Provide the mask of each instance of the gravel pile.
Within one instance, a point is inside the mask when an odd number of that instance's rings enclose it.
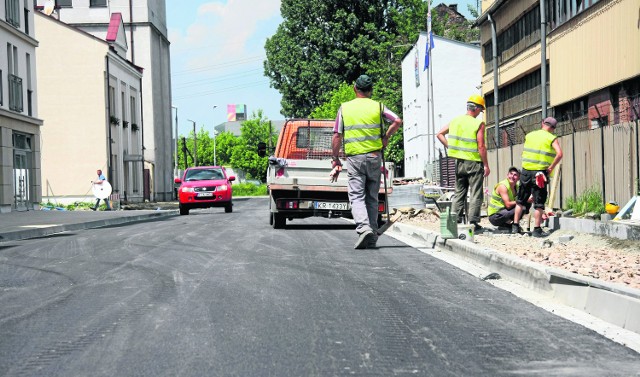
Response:
[[[619,283],[633,288],[640,289],[640,241],[629,241],[569,231],[558,230],[546,238],[534,238],[527,235],[501,234],[476,234],[473,241],[478,245],[498,251],[514,255],[544,265],[562,269],[585,276],[609,282]],[[440,219],[436,212],[422,210],[419,214],[406,213],[399,216],[397,222],[423,227],[435,233],[440,233]],[[560,236],[573,236],[572,240],[565,242],[559,242]],[[484,226],[491,226],[485,217],[480,223]]]

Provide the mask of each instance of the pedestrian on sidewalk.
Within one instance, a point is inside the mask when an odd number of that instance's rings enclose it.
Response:
[[[373,88],[372,79],[367,75],[362,75],[357,78],[354,85],[355,99],[342,104],[337,114],[332,142],[332,168],[331,179],[336,180],[341,170],[342,164],[339,158],[340,151],[344,140],[344,150],[349,164],[348,175],[348,194],[351,206],[352,215],[355,222],[358,239],[354,249],[374,248],[377,240],[378,220],[378,197],[380,186],[383,148],[387,146],[390,138],[400,127],[403,121],[381,103],[371,99]],[[383,129],[383,118],[392,123],[385,133]]]
[[[470,202],[467,216],[468,222],[474,226],[474,231],[478,232],[482,230],[480,223],[481,208],[483,199],[483,178],[489,176],[490,172],[484,136],[485,132],[485,123],[480,119],[476,119],[485,108],[485,100],[479,95],[475,94],[470,96],[467,102],[467,113],[453,119],[437,133],[437,138],[448,150],[448,156],[456,159],[456,187],[453,199],[452,210],[457,217],[458,224],[462,222],[468,192],[470,191]],[[445,135],[449,134],[448,141]]]
[[[522,155],[522,169],[519,188],[516,200],[517,204],[511,233],[519,233],[523,231],[518,222],[522,216],[524,206],[529,196],[533,194],[533,201],[535,225],[532,235],[536,237],[546,237],[550,234],[542,230],[541,225],[542,218],[548,193],[547,188],[549,175],[559,163],[563,156],[558,137],[554,134],[558,121],[552,117],[547,117],[542,121],[541,129],[530,132],[526,135]]]
[[[494,188],[488,204],[488,219],[491,224],[497,227],[501,230],[511,231],[511,225],[514,219],[516,206],[516,196],[519,187],[520,171],[514,166],[509,168],[507,178],[497,183]],[[526,204],[525,213],[527,213],[531,205],[532,199],[530,196]]]
[[[103,175],[102,170],[98,169],[97,172],[97,178],[95,181],[91,181],[93,185],[101,185],[107,182],[106,177]],[[107,197],[103,199],[106,207],[105,211],[110,211],[111,209],[110,203]],[[96,202],[92,210],[95,211],[98,209],[101,198],[97,198]]]

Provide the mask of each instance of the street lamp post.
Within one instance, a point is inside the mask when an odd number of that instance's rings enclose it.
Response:
[[[213,123],[213,140],[214,158],[214,166],[217,166],[216,144],[216,138],[217,132],[215,128],[215,120]],[[213,106],[213,110],[214,110],[219,106],[215,105]]]
[[[175,129],[174,150],[174,176],[177,177],[178,175],[178,136],[178,107],[172,105],[172,109],[175,109]]]
[[[190,123],[191,121],[193,125],[194,137],[194,157],[193,155],[194,161],[194,166],[198,167],[197,162],[197,145],[196,126],[196,122],[192,120],[188,120]]]

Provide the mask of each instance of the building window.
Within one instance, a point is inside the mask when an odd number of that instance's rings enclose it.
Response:
[[[0,106],[3,106],[3,95],[4,91],[3,84],[3,73],[1,69],[0,71]]]
[[[72,0],[56,0],[56,6],[61,7],[72,7]]]
[[[90,0],[90,7],[106,7],[107,5],[107,0]]]
[[[14,27],[19,28],[20,26],[20,4],[19,0],[5,0],[6,16],[6,21]]]

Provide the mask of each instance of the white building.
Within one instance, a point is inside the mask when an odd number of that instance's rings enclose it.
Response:
[[[34,30],[33,2],[29,0],[7,0],[0,3],[0,39],[6,47],[0,48],[0,213],[32,209],[38,209],[41,197],[40,154],[40,129],[43,123],[38,117],[36,67],[36,58],[35,51],[38,44]]]
[[[54,14],[60,20],[68,24],[79,28],[103,40],[106,38],[111,16],[114,12],[122,14],[129,44],[127,58],[134,64],[145,69],[142,84],[142,115],[140,121],[143,137],[145,169],[145,190],[148,186],[149,192],[145,194],[145,199],[154,200],[171,200],[173,196],[173,150],[171,104],[170,49],[166,21],[165,0],[56,0],[57,8]],[[46,0],[36,0],[39,6],[43,6]]]
[[[481,63],[480,48],[474,45],[463,43],[434,35],[430,61],[432,81],[431,85],[428,78],[429,69],[424,70],[427,33],[422,32],[413,47],[403,58],[402,65],[403,121],[405,160],[404,175],[408,177],[425,177],[431,180],[429,164],[438,158],[440,151],[445,150],[440,142],[435,138],[435,134],[454,117],[466,113],[466,101],[470,95],[480,93],[479,89],[481,81]],[[433,96],[429,96],[431,87]]]
[[[141,96],[142,68],[136,66],[126,59],[126,38],[121,15],[115,12],[111,18],[112,29],[106,41],[36,11],[35,22],[40,43],[37,74],[40,86],[41,115],[45,122],[42,132],[42,191],[43,201],[62,204],[93,200],[91,181],[96,179],[96,170],[101,169],[120,198],[135,202],[143,201],[143,172],[141,114]]]

